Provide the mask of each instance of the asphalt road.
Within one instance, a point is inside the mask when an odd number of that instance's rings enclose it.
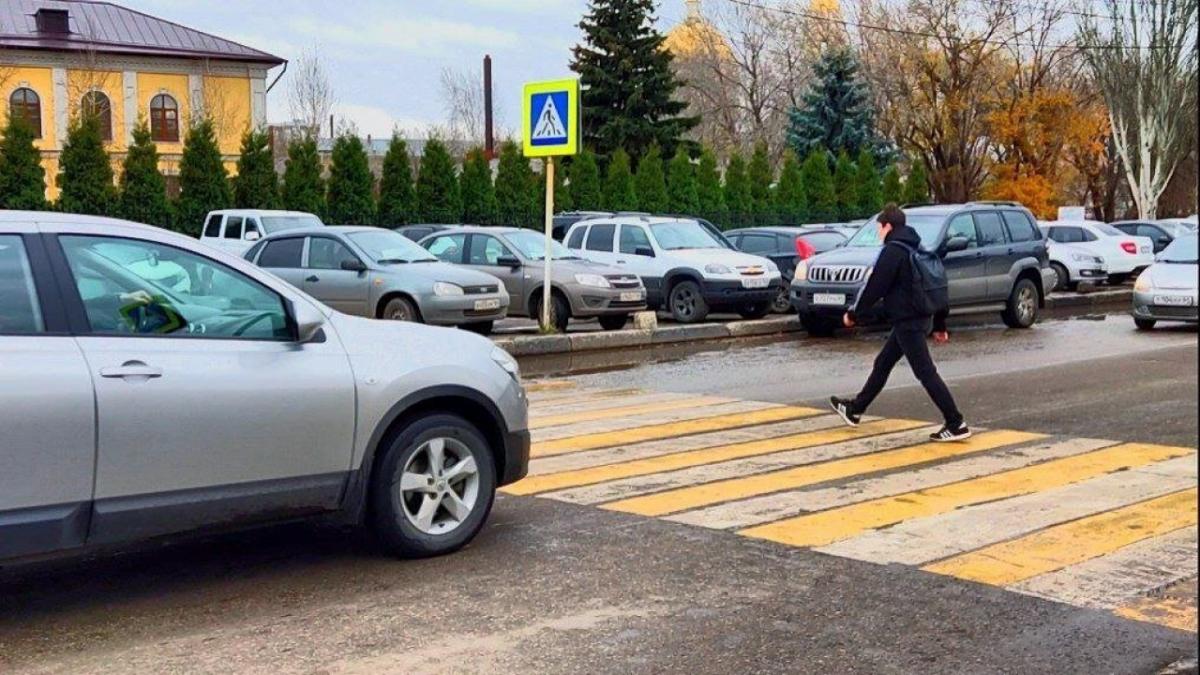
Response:
[[[288,525],[115,555],[0,572],[0,673],[201,673],[422,673],[426,672],[1151,673],[1197,654],[1194,634],[893,565],[875,565],[692,526],[530,497],[500,496],[490,521],[473,545],[452,557],[404,563],[385,558],[363,535],[318,525]],[[1135,334],[1122,316],[1105,320],[1051,322],[1026,332],[966,327],[935,354],[973,424],[1196,447],[1197,339],[1194,329]],[[800,404],[857,387],[882,336],[868,335],[847,339],[748,343],[575,378],[587,386],[716,393],[748,399]],[[901,366],[873,413],[933,420],[934,412]]]

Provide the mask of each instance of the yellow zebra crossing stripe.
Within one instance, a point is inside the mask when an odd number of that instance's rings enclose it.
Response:
[[[532,430],[574,424],[582,422],[613,419],[642,414],[700,408],[713,405],[733,402],[733,399],[721,397],[695,397],[676,400],[672,400],[602,409],[594,409],[576,412],[533,417],[528,427]]]
[[[1164,625],[1194,633],[1198,631],[1198,619],[1197,608],[1194,600],[1197,596],[1197,576],[1192,577],[1160,591],[1153,596],[1140,599],[1117,609],[1115,613],[1122,617]]]
[[[933,461],[1044,438],[1042,435],[1012,431],[997,431],[977,435],[963,443],[937,443],[931,442],[859,457],[854,457],[809,465],[803,465],[781,471],[737,478],[626,499],[602,505],[605,509],[650,516],[660,516],[686,510],[815,484],[827,481]]]
[[[1013,540],[996,544],[923,567],[927,571],[994,585],[1008,585],[1098,557],[1139,541],[1197,524],[1197,489],[1193,488],[1056,526]]]
[[[795,517],[742,530],[742,535],[796,546],[817,547],[854,536],[868,530],[887,526],[911,519],[944,513],[960,507],[1013,497],[1072,483],[1133,466],[1138,466],[1194,453],[1193,449],[1143,444],[1124,444],[1092,452],[926,490],[864,502],[831,510]]]

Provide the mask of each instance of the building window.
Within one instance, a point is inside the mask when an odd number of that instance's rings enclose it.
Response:
[[[12,118],[24,120],[31,130],[36,138],[42,138],[40,97],[31,89],[24,86],[15,90],[10,97],[10,109],[9,113]]]
[[[111,100],[102,92],[96,90],[85,93],[81,101],[81,110],[84,115],[94,116],[98,122],[103,141],[109,142],[113,140]]]
[[[179,123],[178,106],[174,98],[166,94],[158,94],[151,100],[150,109],[150,120],[152,140],[162,142],[179,142]]]

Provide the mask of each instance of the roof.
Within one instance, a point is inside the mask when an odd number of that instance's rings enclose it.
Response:
[[[47,211],[29,211],[0,209],[0,223],[10,223],[14,222],[26,224],[38,222],[47,223],[71,224],[75,223],[84,224],[117,225],[125,227],[139,228],[157,231],[162,231],[162,228],[110,217]]]
[[[241,215],[266,216],[310,216],[317,217],[313,213],[300,211],[278,210],[262,209],[234,208],[228,209],[219,209],[211,211],[210,214],[221,214],[226,215],[230,214]]]
[[[104,53],[254,62],[272,66],[283,64],[285,59],[241,44],[111,3],[91,0],[5,0],[0,6],[0,48],[86,52],[93,51]],[[40,9],[66,11],[69,15],[69,33],[39,32],[36,16]]]

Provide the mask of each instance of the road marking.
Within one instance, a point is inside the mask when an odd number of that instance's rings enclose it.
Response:
[[[579,402],[594,401],[638,395],[646,392],[637,388],[625,388],[621,389],[591,390],[582,390],[566,389],[559,391],[549,391],[541,393],[526,393],[531,405],[535,407],[556,402]]]
[[[1039,435],[1012,431],[998,431],[979,434],[965,442],[952,444],[930,442],[859,457],[852,457],[814,464],[798,466],[780,471],[731,479],[626,499],[603,505],[605,509],[650,516],[660,516],[686,510],[844,478],[938,460],[1043,438]]]
[[[1007,498],[1069,484],[1107,473],[1194,453],[1193,449],[1130,443],[1057,460],[939,487],[861,503],[757,526],[739,531],[742,535],[797,546],[818,547],[855,536],[867,530],[892,525],[913,518],[932,516],[966,506]]]
[[[574,389],[577,385],[572,380],[552,379],[532,382],[524,384],[524,388],[527,393],[549,391],[557,391],[567,389]]]
[[[733,399],[721,397],[696,397],[674,400],[624,405],[608,409],[598,408],[575,412],[568,412],[543,416],[535,416],[530,423],[530,430],[593,421],[627,417],[650,413],[673,411],[684,409],[693,409],[727,403],[734,403]]]
[[[1197,524],[1197,489],[1193,488],[1049,528],[1011,541],[999,543],[924,567],[928,571],[994,585],[1008,585],[1110,553],[1130,544]]]
[[[907,420],[882,420],[852,428],[846,427],[731,445],[715,447],[563,473],[529,477],[503,489],[512,494],[532,494],[673,470],[753,456],[797,449],[922,426],[927,423]]]
[[[779,406],[741,414],[725,415],[703,419],[640,427],[620,431],[596,433],[533,444],[530,457],[537,458],[567,453],[610,447],[619,445],[734,428],[815,416],[823,412],[814,408]]]
[[[685,410],[679,410],[633,415],[615,419],[604,419],[567,425],[532,430],[531,434],[534,445],[562,439],[598,434],[679,422],[685,422],[785,407],[777,404],[771,404],[748,401],[728,401],[724,402]]]
[[[885,564],[893,562],[918,565],[953,556],[997,542],[1022,536],[1037,530],[1189,488],[1197,483],[1194,457],[1181,457],[1133,470],[1103,475],[1073,484],[999,501],[965,507],[945,514],[905,521],[883,530],[877,530],[818,549],[825,553]],[[1159,471],[1171,471],[1170,475],[1163,476]],[[988,523],[986,528],[979,527],[979,523]]]
[[[557,415],[566,413],[608,409],[666,401],[675,401],[695,397],[691,395],[664,393],[641,393],[617,398],[605,398],[580,402],[568,402],[553,401],[542,404],[534,404],[530,406],[530,418],[535,421],[547,415]]]
[[[1153,597],[1145,598],[1131,603],[1116,610],[1117,615],[1136,620],[1150,622],[1196,633],[1197,629],[1197,578],[1193,577],[1155,593]]]
[[[764,474],[804,464],[810,465],[839,458],[862,455],[896,447],[908,446],[926,439],[935,426],[927,426],[914,430],[867,437],[854,440],[747,458],[613,481],[555,492],[545,493],[544,497],[577,503],[594,504],[603,502],[624,503],[615,501],[649,493],[675,489],[755,474]],[[843,424],[840,418],[834,417],[838,425]]]
[[[668,516],[666,520],[718,529],[744,528],[793,516],[800,513],[825,510],[974,478],[1043,461],[1083,453],[1116,443],[1112,441],[1089,439],[1071,439],[1064,441],[1048,441],[942,463],[927,468],[898,472],[819,489],[787,491],[713,506]]]
[[[1126,546],[1110,554],[1025,580],[1009,587],[1013,590],[1079,606],[1101,609],[1112,609],[1128,604],[1169,585],[1197,576],[1198,528],[1193,526]]]

